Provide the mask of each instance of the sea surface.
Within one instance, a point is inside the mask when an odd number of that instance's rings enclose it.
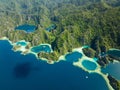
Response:
[[[44,61],[37,60],[35,56],[33,54],[23,55],[19,53],[21,52],[15,52],[11,50],[12,48],[8,41],[4,40],[2,41],[0,41],[0,90],[108,90],[105,80],[99,75],[95,73],[91,74],[88,73],[84,71],[80,68],[74,66],[68,61],[61,61],[58,63],[52,64],[48,64]],[[81,56],[82,55],[78,56],[81,57]],[[74,54],[73,56],[75,56]]]

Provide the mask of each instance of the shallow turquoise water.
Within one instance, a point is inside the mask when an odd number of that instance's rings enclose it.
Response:
[[[31,25],[26,24],[22,25],[21,25],[17,27],[15,27],[15,30],[23,30],[28,33],[33,32],[35,31],[37,27],[35,25]]]
[[[49,45],[38,45],[40,46],[36,46],[32,48],[31,47],[31,51],[37,53],[41,52],[45,52],[50,53],[51,51],[51,47],[50,49]]]
[[[77,62],[78,60],[78,59],[82,58],[83,55],[81,53],[77,52],[73,52],[71,53],[66,55],[65,58],[67,61],[72,62]]]
[[[94,61],[98,61],[98,58],[93,58]]]
[[[26,42],[20,41],[21,42],[17,42],[16,45],[26,46],[28,44]]]
[[[82,63],[83,66],[88,70],[95,70],[97,67],[97,65],[93,62],[86,60],[85,59]]]
[[[38,61],[34,55],[33,54],[23,55],[19,53],[21,52],[14,52],[10,49],[12,49],[12,46],[6,41],[0,41],[0,90],[108,90],[107,86],[103,78],[99,75],[95,73],[91,74],[88,73],[84,71],[80,68],[73,66],[71,63],[64,61],[59,62],[52,65],[48,64],[44,61]],[[87,80],[86,77],[86,76],[88,76]]]
[[[84,48],[90,48],[90,46],[86,45],[84,46],[82,47]]]

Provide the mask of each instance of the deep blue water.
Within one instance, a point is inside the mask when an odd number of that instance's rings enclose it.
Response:
[[[0,41],[0,90],[108,90],[108,89],[104,80],[100,75],[96,74],[90,74],[77,67],[72,66],[71,63],[63,61],[60,62],[53,65],[48,64],[45,62],[36,60],[35,56],[31,54],[25,55],[25,56],[20,54],[20,52],[14,52],[10,49],[12,48],[10,44],[6,41]],[[88,78],[87,79],[84,77],[88,76]]]
[[[15,30],[23,30],[28,33],[33,32],[35,31],[37,27],[35,25],[31,25],[26,24],[22,25],[21,25],[17,27],[15,27]]]
[[[36,46],[32,48],[31,47],[31,51],[36,53],[43,52],[43,51],[46,52],[50,53],[51,52],[51,48],[47,45],[38,45],[40,46]]]
[[[82,63],[82,64],[86,69],[91,70],[95,70],[97,67],[97,65],[93,62],[86,60],[85,59]]]
[[[108,73],[117,79],[120,80],[120,63],[110,63],[106,68],[102,68],[102,72],[107,73]]]

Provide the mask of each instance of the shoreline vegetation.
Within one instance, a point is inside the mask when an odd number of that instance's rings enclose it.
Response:
[[[87,57],[83,52],[83,49],[87,48],[91,48],[88,46],[89,47],[84,46],[80,48],[76,48],[72,50],[72,52],[68,52],[64,55],[61,55],[57,61],[55,61],[49,60],[45,58],[39,57],[38,56],[35,52],[33,52],[29,49],[33,48],[31,47],[28,49],[26,49],[26,47],[29,43],[30,42],[26,42],[26,46],[22,46],[15,44],[17,43],[12,43],[8,38],[4,37],[2,38],[0,38],[0,40],[6,40],[13,46],[12,51],[13,49],[16,53],[16,51],[21,51],[21,54],[25,55],[30,53],[35,55],[37,59],[39,59],[45,61],[49,64],[54,64],[56,62],[60,62],[62,60],[66,61],[66,60],[65,56],[73,52],[77,52],[81,53],[82,55],[82,59],[81,57],[78,61],[74,62],[73,60],[73,65],[83,69],[85,71],[89,73],[96,73],[102,76],[106,82],[107,86],[108,86],[109,90],[115,90],[113,89],[117,90],[118,89],[119,90],[120,82],[118,81],[114,78],[107,74],[103,74],[101,71],[101,66],[97,63],[98,62],[94,60],[94,58]],[[96,64],[96,69],[94,70],[90,70],[83,66],[82,63],[85,59],[86,62],[87,60]],[[21,42],[24,41],[25,43],[25,40],[22,40],[17,42]],[[18,45],[17,46],[19,47],[14,48],[14,46]],[[49,45],[48,43],[47,45]]]
[[[84,2],[84,0],[80,2],[74,1],[73,3],[69,0],[65,2],[63,0],[59,2],[55,1],[53,6],[53,4],[52,0],[49,5],[45,5],[46,1],[38,0],[39,2],[30,1],[30,3],[28,0],[23,4],[24,1],[19,2],[14,0],[16,2],[8,1],[8,10],[6,10],[6,6],[1,6],[0,19],[1,26],[0,27],[0,38],[4,37],[5,35],[11,41],[14,43],[21,40],[24,40],[30,43],[25,47],[28,49],[35,46],[39,45],[43,43],[49,43],[51,46],[54,52],[52,53],[37,53],[38,57],[41,57],[56,61],[62,55],[66,54],[66,52],[71,52],[73,48],[82,47],[80,46],[89,45],[91,48],[91,52],[93,53],[88,53],[95,57],[99,57],[98,63],[102,66],[104,66],[110,62],[114,61],[113,60],[110,56],[106,57],[98,55],[103,53],[105,53],[111,48],[115,47],[119,49],[120,49],[120,43],[119,38],[120,34],[119,29],[120,14],[119,12],[120,8],[119,5],[115,5],[119,2],[114,2],[111,0],[110,2],[104,1],[92,1],[86,0],[89,2]],[[23,30],[15,30],[17,26],[18,27],[22,25],[27,25],[27,26],[31,25],[35,25],[37,28],[34,32],[28,33],[27,33]],[[20,5],[21,6],[17,7],[16,3],[19,3]],[[20,47],[16,45],[14,48],[15,49]],[[16,10],[16,7],[20,9]],[[31,5],[28,5],[28,1],[29,3]],[[4,2],[0,2],[2,3],[4,4]],[[73,11],[74,13],[70,12]],[[27,50],[26,52],[23,53],[27,53]],[[65,7],[67,6],[68,8]],[[71,10],[68,9],[70,8]]]
[[[37,59],[41,59],[45,61],[50,64],[54,64],[54,62],[58,62],[61,60],[65,60],[65,55],[66,55],[72,52],[77,51],[83,54],[88,57],[93,58],[97,66],[103,68],[110,63],[113,63],[117,61],[120,62],[120,57],[109,54],[108,52],[110,48],[115,48],[120,49],[120,24],[119,26],[120,18],[120,4],[119,0],[109,0],[109,2],[106,0],[62,0],[58,1],[58,0],[53,1],[49,0],[36,0],[38,1],[32,0],[26,0],[26,2],[23,1],[25,0],[18,1],[20,0],[1,0],[0,3],[0,39],[3,40],[8,40],[13,47],[14,52],[15,51],[21,51],[24,55],[28,53],[31,53],[35,55]],[[53,51],[54,52],[48,53],[43,52],[37,53],[31,52],[31,48],[39,45],[41,44],[49,44]],[[15,28],[20,26],[22,25],[27,25],[27,26],[31,25],[36,26],[35,31],[33,32],[27,33],[23,30],[15,30]],[[20,41],[22,40],[25,41],[27,45],[23,46],[15,43]],[[73,63],[77,66],[86,70],[83,66],[76,63]],[[84,47],[82,52],[80,48],[77,47],[81,47],[84,46]],[[78,62],[80,61],[81,62],[83,60],[79,60]]]

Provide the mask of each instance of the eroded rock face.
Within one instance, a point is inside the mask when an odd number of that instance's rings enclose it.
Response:
[[[30,42],[31,46],[33,46],[38,45],[42,43],[46,43],[50,44],[57,55],[58,56],[65,54],[66,52],[70,52],[73,48],[77,48],[82,46],[86,44],[91,46],[91,48],[95,50],[97,53],[104,52],[105,52],[106,47],[108,48],[115,47],[119,47],[120,49],[119,40],[120,33],[119,30],[119,20],[120,22],[119,13],[120,15],[119,10],[118,6],[112,6],[113,4],[111,3],[116,3],[117,5],[118,0],[114,0],[117,2],[113,2],[113,0],[109,0],[109,3],[105,0],[104,3],[101,3],[101,0],[96,0],[96,2],[89,0],[85,1],[84,0],[80,1],[79,0],[75,1],[67,0],[68,1],[60,0],[61,1],[55,0],[54,1],[48,0],[43,0],[31,1],[27,0],[25,3],[24,0],[19,1],[17,0],[7,0],[7,4],[5,0],[1,0],[0,9],[1,7],[0,16],[0,37],[2,37],[6,36],[10,41],[15,42],[21,40],[25,40],[29,42]],[[33,25],[37,26],[37,30],[35,32],[27,34],[24,31],[14,30],[17,26],[21,25],[26,24]],[[86,53],[88,56],[93,57],[94,55],[95,54]],[[88,10],[84,10],[82,7],[78,7],[81,5],[81,6],[84,4],[85,5],[84,7]],[[69,2],[69,4],[68,8],[65,7],[67,2],[67,5]],[[52,32],[46,32],[46,28],[48,29],[47,30]],[[108,4],[111,8],[105,6]],[[26,29],[30,29],[32,28],[28,28]],[[50,25],[53,24],[55,25]],[[50,58],[52,57],[51,55]]]
[[[91,48],[83,48],[83,53],[87,56],[91,58],[94,58],[96,55],[96,51]]]
[[[116,90],[120,90],[120,82],[118,81],[110,75],[108,75],[108,78],[112,87]]]
[[[108,56],[113,59],[120,61],[120,50],[118,49],[111,49],[107,51]]]

